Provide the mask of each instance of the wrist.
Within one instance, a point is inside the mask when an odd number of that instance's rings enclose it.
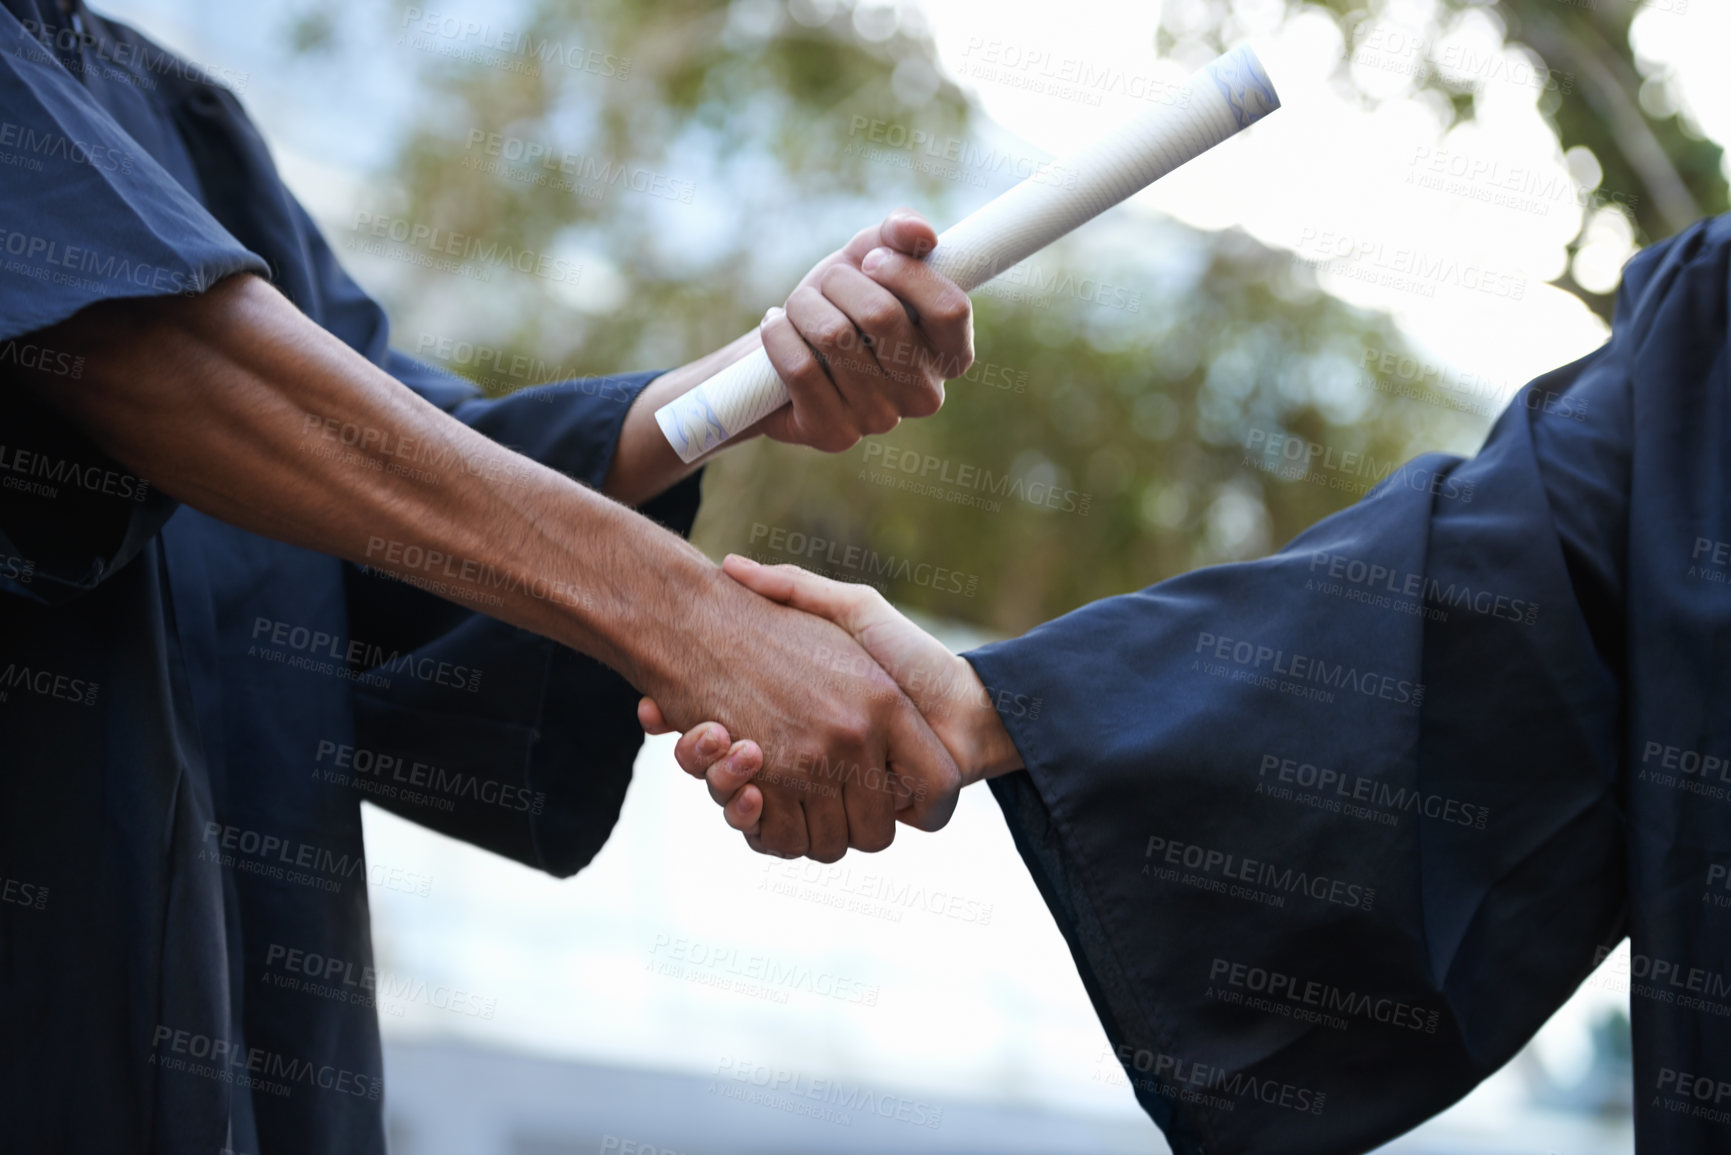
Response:
[[[955,654],[955,680],[961,689],[931,723],[933,730],[949,751],[960,769],[964,786],[1023,768],[1023,761],[988,692],[970,662]]]
[[[589,539],[617,544],[603,553],[606,562],[591,575],[590,593],[570,608],[556,640],[596,658],[622,675],[632,686],[672,709],[672,688],[687,683],[693,668],[704,668],[702,651],[710,650],[711,631],[702,628],[701,617],[713,614],[715,589],[724,575],[706,556],[672,531],[666,530],[613,503],[605,503],[607,516],[602,524],[589,526]]]
[[[602,492],[627,505],[636,506],[660,493],[701,466],[727,446],[722,446],[689,464],[680,460],[654,418],[655,412],[761,346],[755,329],[707,356],[661,374],[642,389],[627,410],[609,470],[603,482]],[[747,430],[726,444],[732,445],[756,435],[756,430]]]

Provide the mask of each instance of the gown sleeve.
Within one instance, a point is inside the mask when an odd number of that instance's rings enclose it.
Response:
[[[1358,504],[1317,524],[1273,557],[1201,570],[1078,609],[1023,636],[968,653],[1026,766],[991,782],[1017,846],[1063,933],[1129,1085],[1179,1155],[1364,1152],[1444,1109],[1515,1054],[1624,934],[1627,919],[1626,832],[1618,778],[1622,746],[1624,557],[1628,532],[1631,331],[1620,328],[1597,353],[1530,383],[1509,406],[1474,459],[1425,455],[1392,472]],[[1641,260],[1625,274],[1620,323],[1652,262]]]
[[[234,238],[53,59],[27,36],[14,15],[0,10],[0,238],[0,381],[22,368],[44,371],[67,388],[76,388],[83,364],[77,357],[40,339],[38,332],[99,301],[197,293],[234,272],[268,273],[265,262]],[[46,603],[59,603],[91,589],[137,553],[177,506],[121,467],[60,418],[15,388],[0,390],[0,590]]]

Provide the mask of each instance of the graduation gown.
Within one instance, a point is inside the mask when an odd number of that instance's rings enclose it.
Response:
[[[0,1041],[0,1152],[383,1152],[382,1089],[367,902],[368,886],[426,891],[431,881],[364,857],[361,799],[559,876],[590,861],[615,821],[641,739],[629,685],[585,656],[357,567],[232,528],[168,499],[5,379],[27,365],[76,390],[82,363],[32,334],[99,300],[196,292],[237,271],[266,276],[316,322],[454,417],[594,487],[604,477],[626,408],[654,373],[555,385],[487,401],[470,385],[392,351],[383,311],[341,271],[324,239],[278,178],[263,144],[231,93],[129,29],[45,0],[0,0]],[[697,510],[695,477],[665,494],[645,511],[684,533]],[[308,454],[342,451],[341,436],[308,427]]]
[[[1533,382],[1509,404],[1476,457],[1422,456],[1267,559],[1209,568],[1082,608],[1021,637],[970,654],[1027,766],[992,783],[1020,850],[1056,916],[1135,1094],[1181,1155],[1363,1152],[1448,1106],[1513,1055],[1626,935],[1631,939],[1634,1098],[1641,1155],[1731,1150],[1731,398],[1727,385],[1731,219],[1715,218],[1642,252],[1626,268],[1607,345]]]

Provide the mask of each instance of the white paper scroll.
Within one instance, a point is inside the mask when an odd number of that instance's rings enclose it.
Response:
[[[1262,65],[1248,45],[1226,53],[1194,75],[1164,103],[1155,106],[1073,154],[1047,165],[941,234],[926,262],[969,292],[1280,107],[1279,100]],[[761,348],[656,411],[657,422],[683,461],[693,461],[788,402],[788,392]]]

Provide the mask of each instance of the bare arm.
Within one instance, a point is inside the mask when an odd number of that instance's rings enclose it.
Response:
[[[44,334],[45,341],[85,356],[85,376],[74,386],[44,377],[35,390],[121,463],[179,500],[241,528],[375,567],[458,602],[592,654],[663,704],[670,722],[692,724],[711,716],[756,739],[779,763],[879,767],[924,785],[915,820],[941,825],[955,765],[892,681],[865,658],[845,680],[828,676],[823,664],[859,651],[848,635],[826,622],[761,598],[725,578],[696,548],[615,501],[502,447],[422,399],[310,321],[263,280],[241,275],[200,296],[98,303]],[[897,797],[881,786],[838,778],[831,792],[768,799],[762,825],[780,846],[832,860],[852,845],[875,849],[892,839]],[[341,458],[314,454],[308,417],[378,433]],[[390,448],[407,439],[423,447],[419,459],[462,463],[444,470],[391,471]]]

